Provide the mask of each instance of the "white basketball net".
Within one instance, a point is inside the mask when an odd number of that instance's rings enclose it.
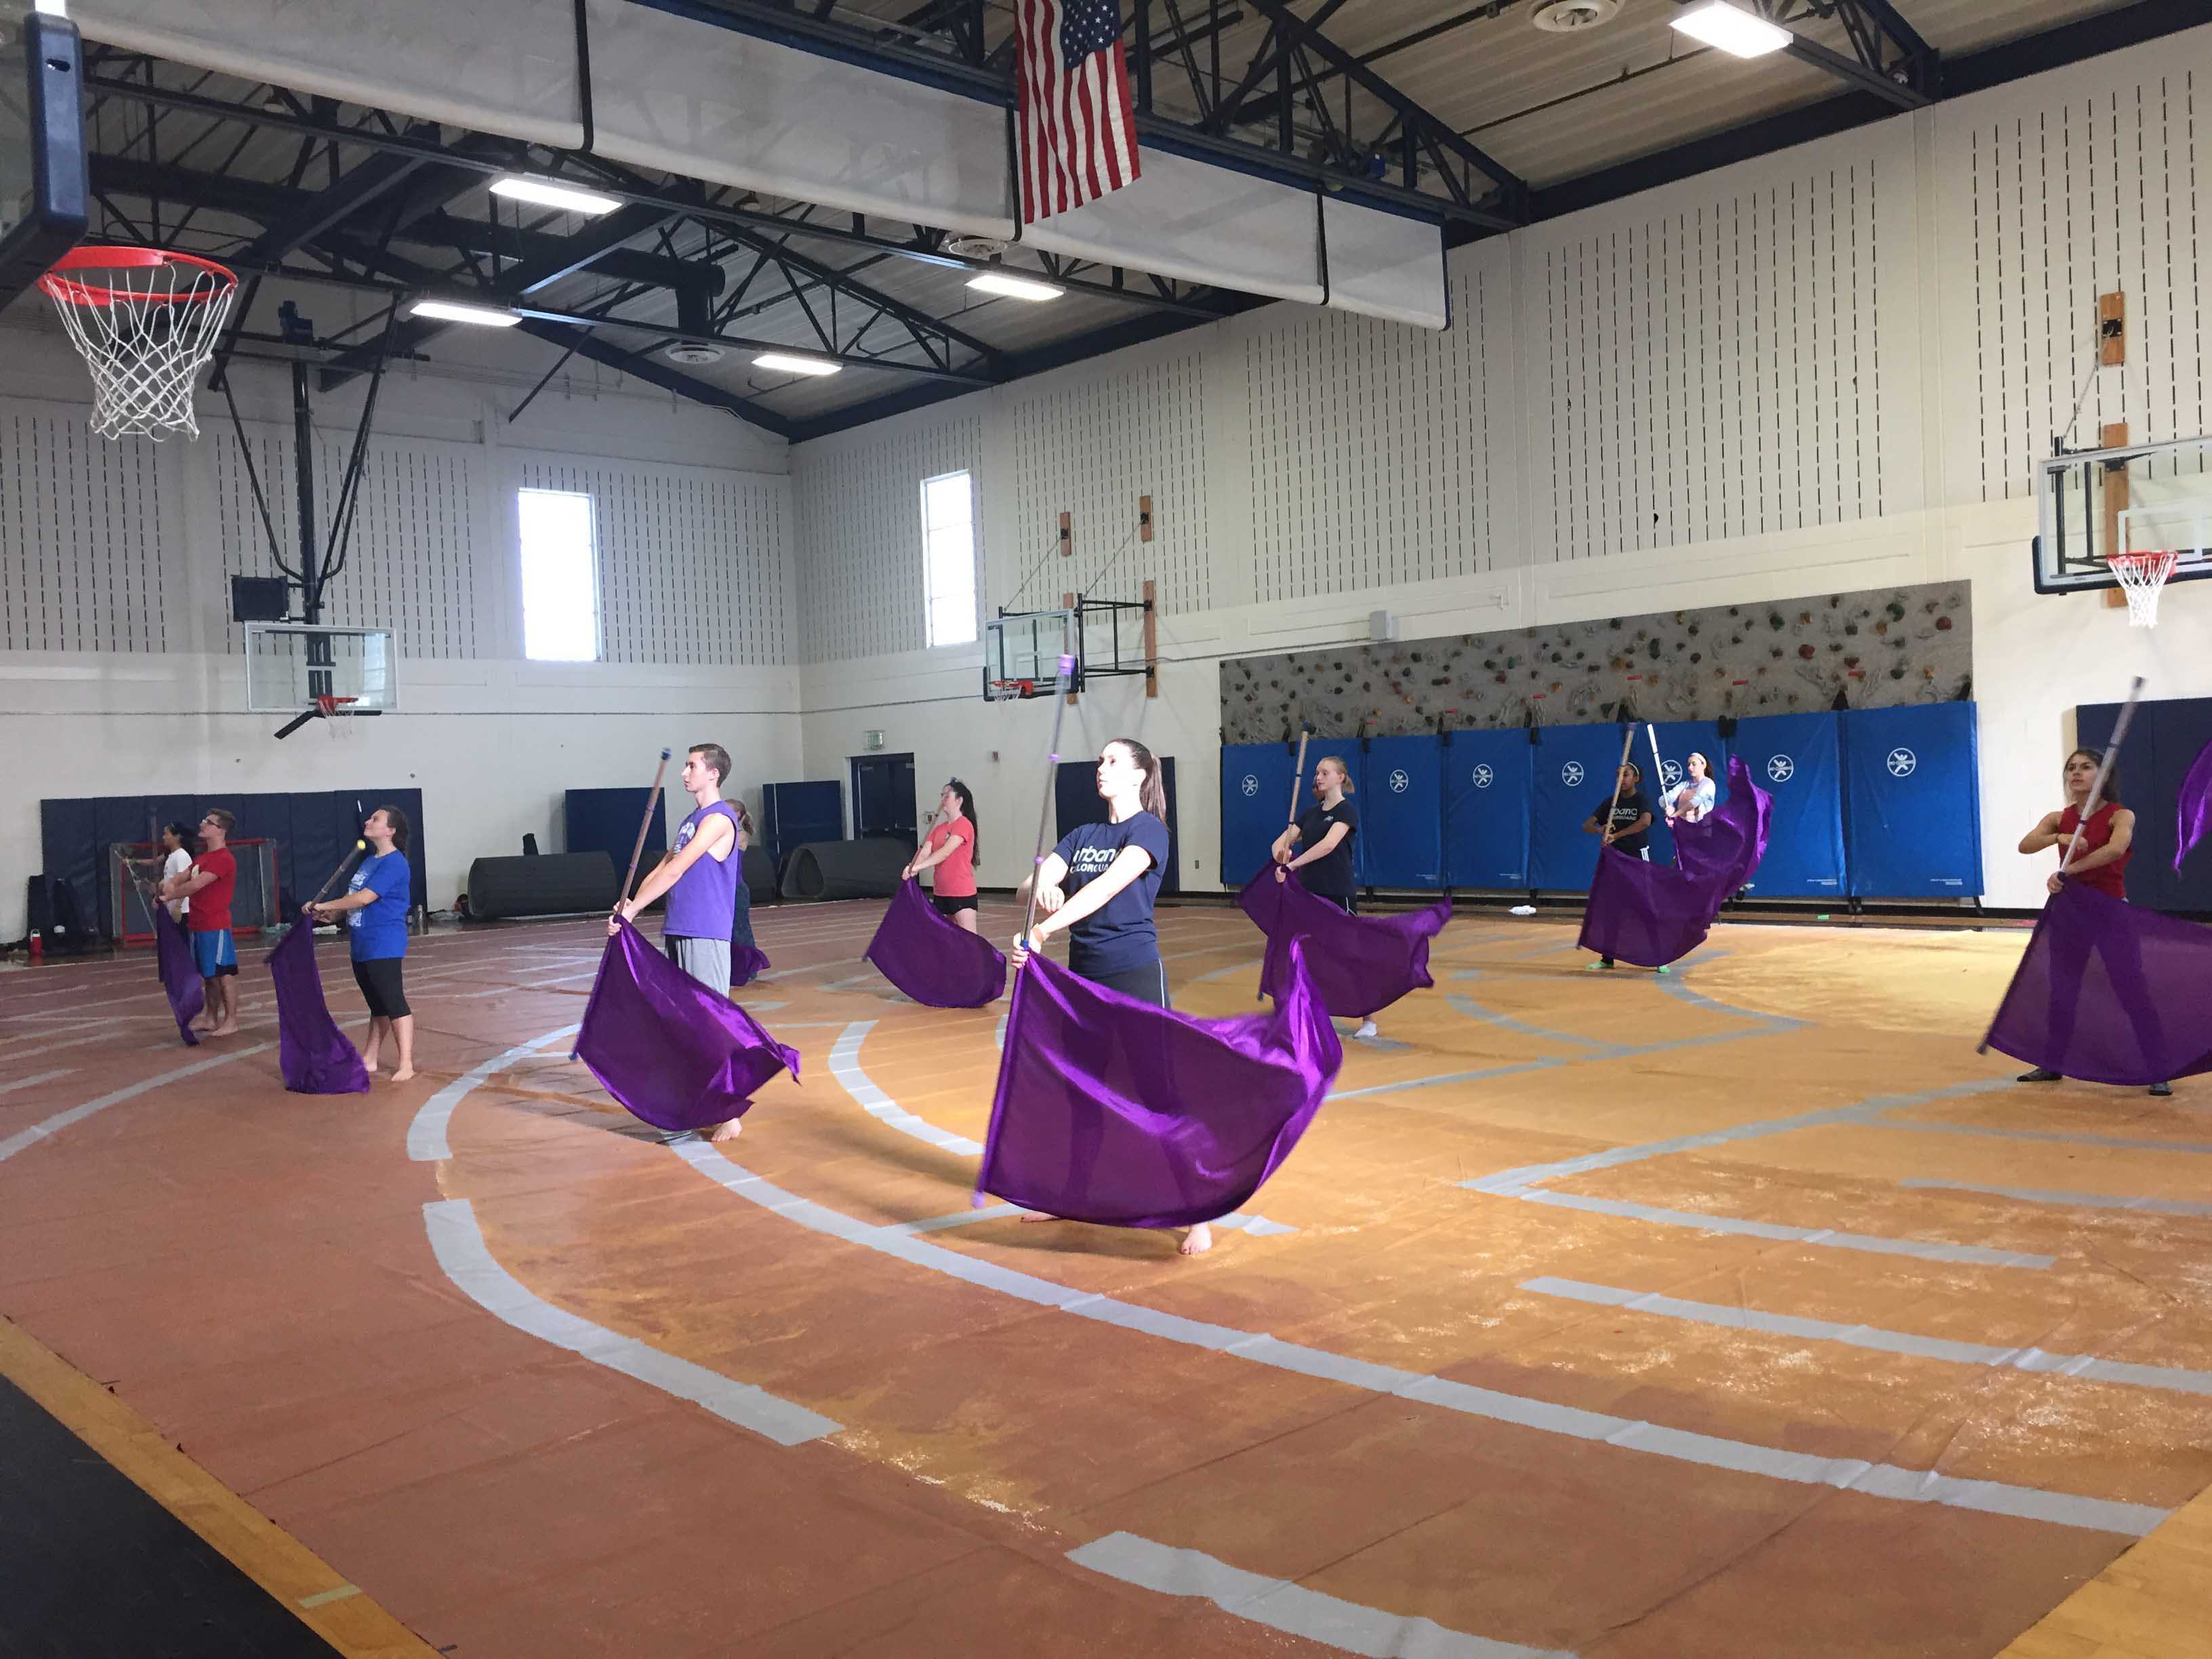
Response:
[[[39,285],[54,301],[67,332],[90,369],[94,392],[92,429],[108,438],[148,435],[158,441],[173,430],[199,435],[192,402],[193,380],[211,357],[235,292],[235,277],[216,267],[173,259],[149,265],[82,265],[48,272]]]
[[[2125,594],[2132,627],[2153,627],[2158,621],[2160,594],[2178,564],[2178,551],[2113,554],[2106,560]]]

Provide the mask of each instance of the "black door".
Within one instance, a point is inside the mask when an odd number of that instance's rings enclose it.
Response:
[[[1096,760],[1060,763],[1055,780],[1056,836],[1063,836],[1079,824],[1109,821],[1107,804],[1097,793]],[[1170,840],[1161,890],[1163,895],[1180,894],[1176,768],[1174,757],[1163,756],[1159,757],[1167,808],[1166,823]]]
[[[918,818],[912,753],[873,755],[853,757],[850,763],[854,790],[855,839],[875,837],[902,839],[910,844],[915,841]]]

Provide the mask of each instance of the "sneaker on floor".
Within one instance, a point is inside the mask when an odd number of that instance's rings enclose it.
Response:
[[[2173,1094],[2169,1083],[2160,1082],[2150,1086],[2148,1091],[2150,1096],[2155,1097],[2169,1097]]]
[[[1668,975],[1672,973],[1670,967],[1662,965],[1656,969],[1655,972],[1660,975]]]
[[[2025,1083],[2040,1083],[2060,1080],[2063,1080],[2063,1074],[2046,1068],[2039,1066],[2027,1073],[2019,1075],[2015,1080]]]
[[[1615,964],[1609,959],[1602,959],[1597,962],[1587,965],[1584,971],[1606,971],[1613,969]]]
[[[1370,1019],[1364,1021],[1354,1034],[1356,1038],[1372,1038],[1377,1035],[1377,1029],[1375,1023]]]

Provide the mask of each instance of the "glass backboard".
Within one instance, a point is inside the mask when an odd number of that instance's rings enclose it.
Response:
[[[2046,593],[2118,586],[2106,560],[2113,554],[2172,550],[2179,556],[2170,580],[2181,581],[2212,577],[2212,438],[2199,438],[2127,446],[2045,459],[2037,464],[2039,529],[2034,546],[2036,590]]]

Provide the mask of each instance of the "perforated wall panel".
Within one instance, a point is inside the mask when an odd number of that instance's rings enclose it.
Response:
[[[326,589],[323,621],[332,624],[392,627],[402,657],[473,658],[489,648],[479,622],[483,591],[477,562],[497,541],[480,526],[482,458],[461,447],[414,441],[372,439],[360,477],[343,568]],[[299,559],[293,443],[290,434],[248,427],[251,459],[234,432],[212,433],[200,441],[214,474],[216,520],[222,550],[224,612],[228,613],[228,578],[233,574],[273,576],[281,574],[270,547],[270,526],[289,564]],[[350,441],[333,433],[316,434],[314,504],[318,546],[325,545],[337,519]],[[226,622],[228,647],[242,649],[241,629]],[[255,475],[269,515],[265,524],[252,488]]]
[[[1524,361],[1532,362],[1530,485],[1548,494],[1551,535],[1538,556],[1559,561],[1841,522],[1881,514],[1883,392],[1876,351],[1885,282],[1878,237],[1875,163],[1863,158],[1735,188],[1635,220],[1604,215],[1580,235],[1545,237],[1528,254]]]
[[[1453,325],[1439,333],[1334,313],[1275,308],[1279,321],[1246,337],[1244,356],[1249,410],[1255,599],[1265,602],[1461,575],[1489,568],[1496,559],[1498,522],[1490,477],[1506,402],[1486,354],[1498,349],[1488,325],[1509,290],[1504,266],[1455,272],[1449,282]]]
[[[2093,63],[2079,73],[2094,83],[2060,100],[2042,82],[1990,95],[1942,119],[1938,158],[1947,211],[1938,215],[1943,270],[1962,279],[1946,287],[1948,343],[1962,372],[1954,381],[1948,482],[1954,499],[1995,500],[2033,495],[2033,463],[2072,422],[2071,447],[2095,447],[2102,423],[2127,422],[2130,441],[2155,441],[2212,433],[2212,401],[2203,371],[2212,334],[2212,174],[2205,148],[2212,137],[2205,74],[2186,68],[2124,76]],[[2129,362],[2095,375],[2097,296],[2115,289],[2126,295]]]
[[[988,602],[1024,610],[1056,606],[1066,592],[1083,592],[1100,599],[1135,599],[1145,578],[1155,580],[1162,608],[1188,614],[1212,605],[1206,489],[1207,433],[1201,361],[1195,353],[1149,362],[1045,391],[1028,382],[1006,407],[1014,460],[1015,543],[991,568]],[[1138,541],[1140,496],[1153,497],[1154,540]],[[1056,556],[1058,516],[1063,510],[1072,514],[1072,556]],[[1015,590],[1035,571],[1018,601]]]
[[[592,498],[601,583],[602,657],[608,661],[689,665],[773,665],[788,660],[790,612],[787,528],[789,514],[787,484],[781,479],[577,459],[526,459],[520,472],[522,487],[587,493]]]
[[[926,635],[921,483],[926,478],[964,470],[981,479],[984,420],[979,413],[896,424],[890,430],[793,449],[792,483],[797,525],[799,637],[807,662],[830,661],[924,648]],[[983,517],[979,507],[975,524],[979,568],[987,568]]]
[[[170,612],[184,600],[178,527],[161,485],[157,450],[143,443],[115,443],[93,434],[82,418],[17,407],[0,408],[0,648],[32,651],[156,653],[185,646],[171,638]]]

